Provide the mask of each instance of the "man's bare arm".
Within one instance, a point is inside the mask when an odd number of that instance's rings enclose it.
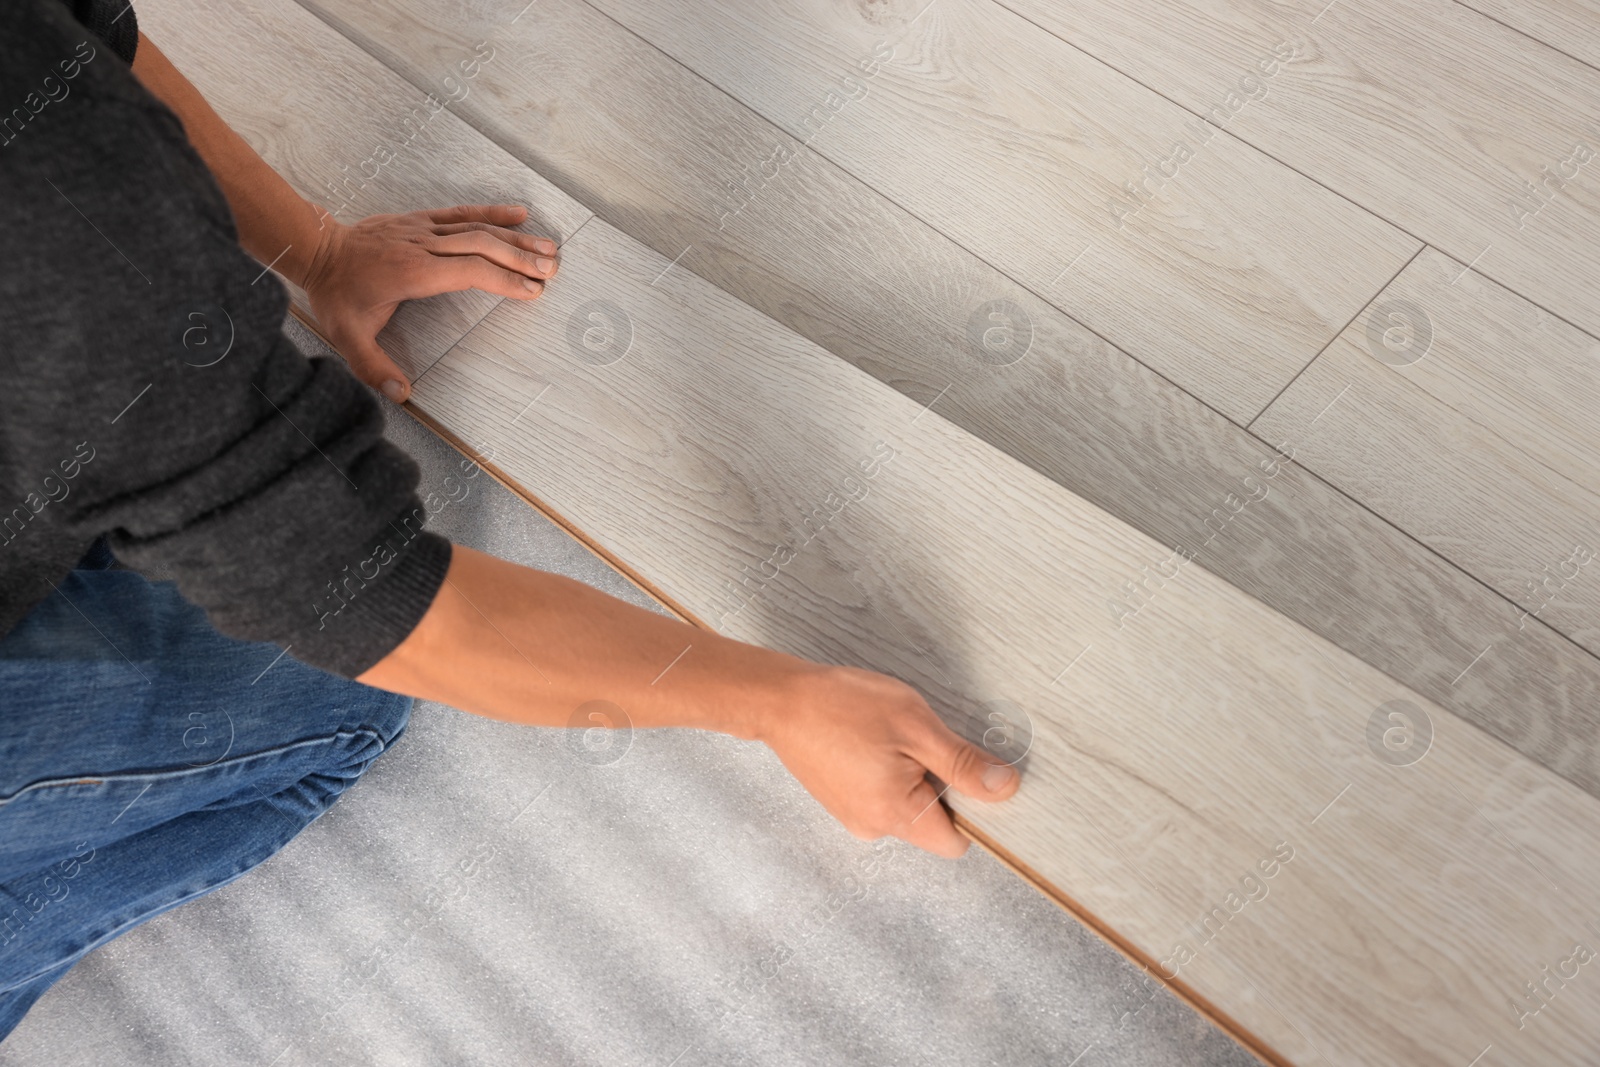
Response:
[[[952,825],[923,773],[929,769],[963,793],[984,800],[1003,800],[1016,790],[1017,775],[950,731],[911,687],[881,674],[815,663],[727,638],[631,605],[574,581],[456,546],[447,579],[426,615],[405,642],[360,677],[359,681],[503,720],[536,725],[565,726],[576,707],[595,699],[620,705],[635,727],[684,726],[715,730],[768,744],[800,782],[850,831],[863,839],[895,835],[939,855],[960,856],[968,843]]]

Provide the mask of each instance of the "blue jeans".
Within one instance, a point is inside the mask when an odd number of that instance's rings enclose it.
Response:
[[[328,808],[404,730],[413,701],[302,665],[270,644],[245,643],[223,636],[167,582],[150,582],[134,572],[118,569],[100,542],[51,595],[0,641],[0,1041],[11,1031],[40,996],[81,957],[136,925],[230,882],[271,856]]]

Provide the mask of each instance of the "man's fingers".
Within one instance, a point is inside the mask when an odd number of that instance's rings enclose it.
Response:
[[[467,222],[439,225],[435,226],[434,232],[440,236],[476,230],[485,232],[520,249],[543,256],[554,256],[558,247],[552,239],[481,222]]]
[[[373,339],[353,334],[335,339],[335,346],[346,359],[352,370],[360,380],[379,390],[393,402],[402,403],[409,397],[410,384],[406,375]]]
[[[939,802],[940,793],[924,779],[912,792],[911,821],[895,833],[909,843],[941,857],[956,859],[964,854],[969,844],[967,838],[956,830],[943,806]]]
[[[479,257],[506,269],[531,278],[546,279],[555,273],[557,264],[553,256],[544,256],[524,250],[506,242],[483,230],[471,230],[436,237],[428,247],[436,256],[451,257]]]
[[[506,269],[478,256],[442,256],[431,259],[426,276],[417,280],[417,296],[426,296],[475,288],[510,298],[530,299],[542,294],[544,284],[541,280]]]
[[[1019,779],[1016,769],[968,742],[940,722],[931,724],[920,745],[910,754],[953,788],[970,797],[986,801],[997,801],[1009,798],[1016,790]]]
[[[507,204],[489,205],[461,205],[424,212],[431,222],[442,224],[473,222],[484,222],[496,225],[513,226],[523,221],[527,214],[527,209],[519,205]]]

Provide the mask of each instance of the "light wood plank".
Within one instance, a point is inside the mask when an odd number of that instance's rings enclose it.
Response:
[[[1505,998],[1571,950],[1600,906],[1600,803],[1196,567],[1152,592],[1145,608],[1119,625],[1104,603],[1123,576],[1172,553],[724,294],[595,220],[569,245],[564,284],[537,307],[498,307],[420,383],[416,403],[434,419],[493,443],[503,471],[653,579],[672,599],[731,634],[807,655],[887,669],[913,681],[969,736],[980,736],[997,708],[1032,724],[1023,794],[999,808],[954,801],[961,814],[1160,961],[1186,942],[1197,954],[1177,976],[1292,1061],[1463,1065],[1492,1043],[1499,1063],[1576,1062],[1600,1039],[1600,984],[1573,981],[1557,1002],[1519,1030]],[[1389,766],[1367,747],[1368,720],[1379,706],[1398,698],[1427,713],[1432,749],[1413,766]],[[1214,923],[1209,943],[1195,929],[1281,841],[1294,851],[1259,900]],[[573,324],[590,324],[621,358],[602,366],[580,355]],[[727,584],[747,581],[748,602],[732,612]],[[1524,842],[1561,864],[1542,868],[1518,853]],[[529,397],[539,420],[511,424]]]
[[[1002,0],[1009,6],[1238,136],[1593,334],[1600,329],[1600,72],[1450,0],[1221,0],[1166,0],[1131,7],[1108,0],[1069,4],[1040,0]],[[1297,54],[1286,63],[1273,64],[1270,51],[1281,44]]]
[[[193,10],[166,0],[140,1],[140,27],[230,123],[297,191],[346,224],[370,215],[463,204],[511,202],[527,206],[530,218],[519,228],[562,242],[591,216],[588,210],[475,132],[450,111],[471,96],[476,78],[466,78],[457,63],[474,63],[479,74],[498,57],[470,46],[441,65],[433,99],[383,67],[297,5],[214,0],[206,10],[217,17],[196,18]],[[413,379],[422,374],[501,298],[471,289],[402,304],[377,341]],[[298,287],[284,279],[296,307],[310,318],[308,299]]]
[[[702,2],[683,9],[607,0],[600,6],[811,147],[1241,424],[1248,421],[1402,265],[1417,243],[1222,133],[1149,206],[1121,226],[1111,207],[1120,189],[1182,137],[1183,111],[985,0],[943,0],[909,28],[895,28],[923,3],[911,0],[863,11],[819,0],[802,4]],[[714,175],[706,190],[720,199],[719,224],[734,223],[764,177],[782,172],[769,147]],[[317,0],[317,8],[371,25],[349,0]],[[524,91],[521,107],[544,110],[540,97]],[[874,48],[894,59],[874,60]]]
[[[1593,651],[1600,651],[1600,441],[1594,418],[1600,407],[1600,342],[1430,248],[1399,276],[1362,319],[1352,325],[1253,425],[1265,438],[1300,440],[1296,459],[1456,562],[1524,609]]]
[[[1275,454],[1267,447],[584,4],[545,0],[520,12],[478,3],[444,12],[425,2],[375,7],[334,4],[346,29],[418,85],[477,40],[491,40],[507,59],[485,68],[461,113],[628,233],[759,309],[1168,545],[1183,546],[1205,567],[1590,790],[1600,793],[1600,663],[1536,621],[1518,633],[1518,609],[1304,470],[1288,464],[1262,499],[1212,537],[1217,516]],[[966,333],[974,313],[997,299],[1011,302],[1030,322],[1034,341],[1025,358],[1002,367],[974,359]],[[795,160],[728,225],[718,229],[721,183],[781,145],[790,146]],[[1507,651],[1458,674],[1490,643]]]
[[[1502,22],[1594,67],[1600,67],[1600,3],[1595,0],[1459,0],[1468,7]]]

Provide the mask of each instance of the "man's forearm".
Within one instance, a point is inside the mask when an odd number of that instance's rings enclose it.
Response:
[[[302,283],[314,260],[325,229],[324,212],[302,197],[217,115],[197,89],[176,69],[149,39],[141,33],[132,70],[144,86],[179,117],[188,137],[218,183],[231,208],[243,247],[261,262],[270,265],[297,284]]]
[[[632,605],[567,578],[527,568],[457,545],[447,577],[428,613],[402,645],[357,680],[503,720],[535,725],[566,726],[574,709],[593,699],[609,700],[624,709],[635,727],[684,726],[715,730],[748,739],[760,738],[763,724],[804,680],[825,668],[794,657],[738,642]]]
[[[938,804],[939,793],[924,779],[928,770],[967,796],[1003,800],[1017,789],[1017,772],[951,732],[909,685],[876,672],[817,664],[710,633],[623,602],[572,580],[515,565],[457,545],[446,580],[426,614],[406,640],[357,680],[512,722],[565,727],[582,704],[603,699],[620,706],[634,727],[690,726],[765,742],[803,786],[854,834],[867,839],[892,834],[945,856],[959,856],[967,845]]]

